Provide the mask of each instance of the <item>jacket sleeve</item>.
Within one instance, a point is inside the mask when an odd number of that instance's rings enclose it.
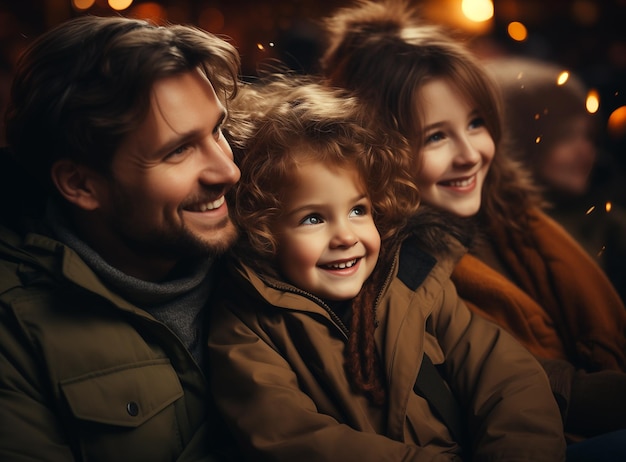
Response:
[[[51,400],[43,390],[39,376],[43,369],[42,364],[38,363],[29,352],[29,345],[22,337],[22,332],[10,311],[0,304],[0,460],[21,461],[43,460],[51,462],[73,461],[74,458],[63,432],[49,404]]]
[[[306,392],[299,387],[298,379],[290,365],[271,343],[258,324],[251,318],[245,322],[227,308],[214,306],[209,344],[212,373],[212,387],[217,404],[245,452],[253,460],[292,461],[326,461],[357,460],[362,462],[399,461],[459,461],[454,455],[434,457],[431,452],[416,446],[405,444],[375,433],[358,431],[326,414],[319,412],[314,402]]]
[[[504,460],[511,461],[553,462],[565,459],[565,442],[560,412],[553,396],[547,376],[537,360],[511,336],[497,325],[471,313],[464,303],[457,295],[453,285],[449,280],[444,288],[441,309],[432,313],[432,328],[446,357],[446,374],[451,387],[467,411],[475,460],[488,461]]]

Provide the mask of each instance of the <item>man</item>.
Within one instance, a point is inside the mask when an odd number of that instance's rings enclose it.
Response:
[[[233,46],[205,32],[186,26],[157,27],[144,21],[121,18],[83,17],[69,21],[38,38],[22,57],[15,75],[6,122],[10,156],[0,169],[18,189],[2,199],[7,202],[0,231],[0,460],[113,461],[229,460],[234,457],[211,402],[206,379],[204,314],[210,302],[212,262],[236,240],[236,230],[230,219],[224,196],[240,176],[221,128],[227,114],[227,102],[236,94],[240,60]]]

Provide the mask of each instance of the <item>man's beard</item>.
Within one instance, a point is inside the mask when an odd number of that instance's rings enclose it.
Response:
[[[127,246],[139,254],[143,254],[148,258],[158,257],[173,260],[185,260],[199,258],[214,258],[223,254],[233,245],[238,236],[237,228],[227,216],[216,228],[212,239],[205,239],[192,233],[185,225],[150,231],[141,235],[134,235],[126,230],[121,234]]]

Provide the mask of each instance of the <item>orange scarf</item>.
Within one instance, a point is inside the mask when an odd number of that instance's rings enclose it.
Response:
[[[565,359],[587,371],[604,370],[626,370],[626,308],[611,283],[600,268],[560,225],[539,210],[529,210],[529,234],[523,236],[509,229],[493,230],[490,237],[499,255],[515,279],[514,284],[470,254],[462,258],[452,276],[460,295],[472,310],[492,320],[510,332],[535,355],[542,358]]]

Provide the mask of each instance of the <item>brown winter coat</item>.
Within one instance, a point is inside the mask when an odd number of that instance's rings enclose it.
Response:
[[[626,371],[626,310],[616,291],[598,266],[560,225],[539,210],[529,211],[529,239],[525,240],[513,231],[501,229],[491,230],[490,241],[514,279],[512,283],[472,255],[465,255],[451,275],[459,294],[472,310],[494,320],[512,334],[538,358],[565,359],[576,367],[589,371],[604,370]]]
[[[470,312],[458,297],[449,277],[461,249],[459,242],[448,241],[456,256],[440,254],[435,257],[422,252],[410,238],[403,244],[377,304],[376,346],[385,373],[388,402],[383,408],[372,405],[363,395],[353,391],[344,369],[344,355],[347,339],[345,326],[323,301],[288,284],[268,278],[262,279],[245,266],[235,264],[221,286],[223,299],[214,308],[209,342],[213,375],[212,385],[218,404],[251,460],[300,461],[461,461],[459,447],[446,426],[413,389],[425,353],[437,364],[444,364],[444,374],[461,405],[461,416],[472,441],[473,461],[563,461],[565,446],[560,417],[545,374],[531,354],[497,326]]]

